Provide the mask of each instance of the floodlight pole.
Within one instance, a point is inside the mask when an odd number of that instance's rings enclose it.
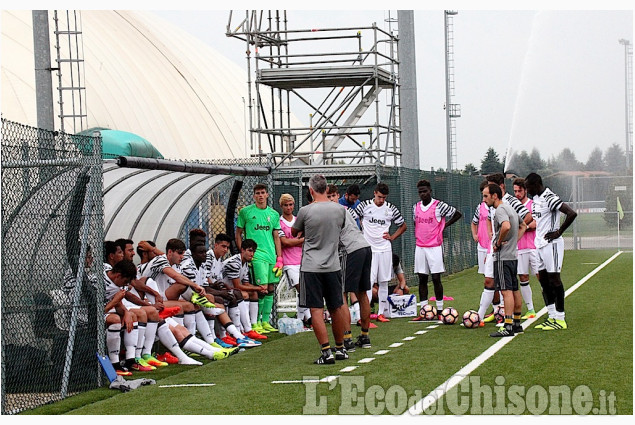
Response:
[[[633,152],[632,135],[632,115],[633,111],[632,96],[632,45],[630,40],[620,39],[617,41],[625,47],[625,111],[626,119],[625,117],[626,137],[626,169],[628,170],[631,166]]]

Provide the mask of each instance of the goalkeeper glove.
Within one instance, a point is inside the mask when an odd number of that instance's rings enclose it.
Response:
[[[275,265],[272,270],[275,275],[277,278],[281,277],[281,276],[283,272],[283,261],[282,257],[277,257],[277,260]]]

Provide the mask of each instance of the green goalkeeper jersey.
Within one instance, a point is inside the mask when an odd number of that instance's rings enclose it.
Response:
[[[243,208],[239,211],[237,222],[237,227],[244,229],[244,238],[254,240],[257,244],[257,249],[254,256],[254,261],[263,261],[272,264],[276,264],[276,251],[274,242],[273,231],[280,229],[279,214],[272,208],[268,206],[264,209],[258,208],[256,204],[252,204]]]

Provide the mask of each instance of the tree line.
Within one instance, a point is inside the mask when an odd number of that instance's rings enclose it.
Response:
[[[513,173],[519,176],[525,176],[531,172],[537,172],[542,175],[548,175],[563,171],[604,171],[614,175],[632,175],[632,157],[627,165],[625,149],[615,142],[603,152],[599,147],[595,147],[585,162],[578,160],[574,151],[569,148],[565,148],[558,154],[543,160],[539,151],[535,148],[528,152],[524,150],[514,153],[508,165],[508,170],[504,170],[506,158],[499,155],[492,146],[488,148],[478,168],[474,163],[468,163],[460,173],[468,175],[485,175],[498,172],[504,172]]]

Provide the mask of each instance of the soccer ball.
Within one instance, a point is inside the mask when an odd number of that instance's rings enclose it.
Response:
[[[480,318],[477,312],[473,310],[469,310],[464,313],[462,321],[464,327],[469,328],[475,328],[479,327],[480,319]]]
[[[451,307],[446,307],[441,313],[442,322],[449,325],[454,324],[457,320],[459,315],[457,310]]]
[[[437,316],[437,310],[435,306],[429,304],[425,304],[420,310],[420,315],[423,319],[427,321],[436,320]]]
[[[504,322],[505,318],[505,311],[503,306],[500,306],[494,313],[494,318],[495,316],[496,323],[500,323]]]

